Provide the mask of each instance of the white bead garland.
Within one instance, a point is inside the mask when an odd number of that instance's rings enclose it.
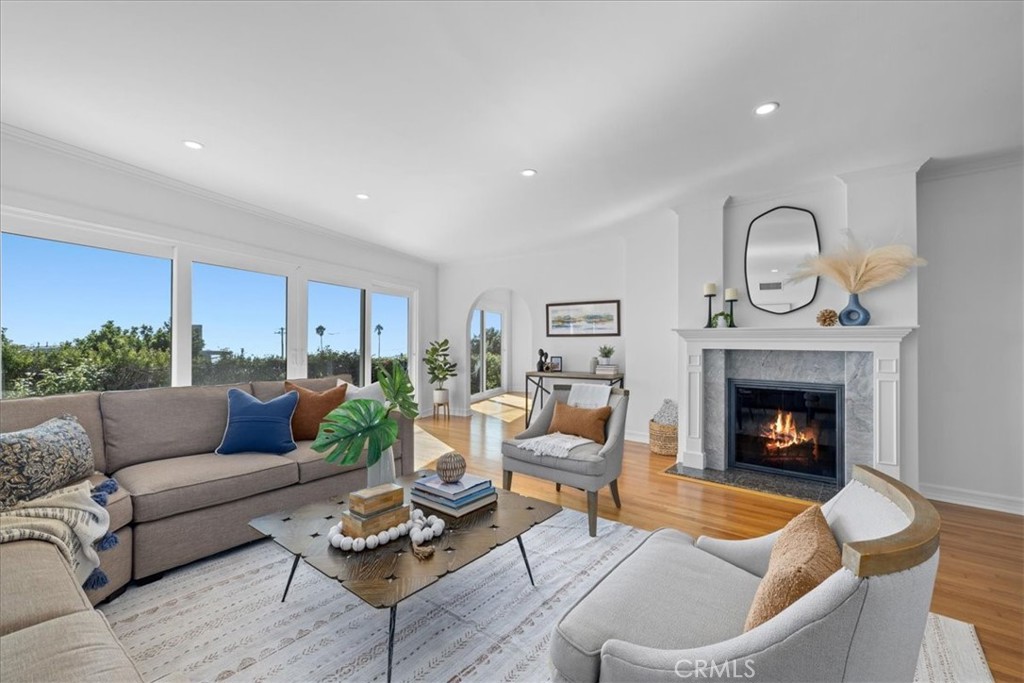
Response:
[[[358,552],[375,549],[399,538],[408,535],[414,545],[419,545],[441,536],[445,528],[445,521],[435,515],[426,516],[422,510],[413,508],[410,512],[410,520],[399,524],[384,531],[365,537],[351,537],[343,535],[340,523],[331,527],[328,533],[328,541],[331,546],[345,552]]]

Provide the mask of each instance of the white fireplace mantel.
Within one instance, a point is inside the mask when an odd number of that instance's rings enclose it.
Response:
[[[874,450],[872,459],[874,467],[896,478],[900,479],[900,377],[901,373],[900,354],[902,341],[915,327],[864,326],[860,327],[804,328],[708,328],[675,330],[682,339],[681,363],[685,370],[680,406],[679,461],[683,466],[701,469],[705,468],[704,437],[704,351],[711,349],[738,350],[847,351],[869,352],[873,354]]]

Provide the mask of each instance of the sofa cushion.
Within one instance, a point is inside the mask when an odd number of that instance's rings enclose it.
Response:
[[[297,449],[281,457],[294,461],[298,468],[299,483],[306,483],[345,472],[366,467],[365,451],[358,461],[350,465],[340,465],[340,461],[333,463],[325,462],[325,454],[314,451],[311,447],[312,441],[297,441]]]
[[[540,466],[590,476],[599,476],[605,473],[606,467],[606,459],[599,454],[602,446],[596,443],[586,443],[571,449],[567,458],[561,458],[545,455],[541,455],[519,447],[520,440],[513,439],[502,443],[502,453],[507,457]]]
[[[298,393],[293,391],[271,400],[263,402],[248,393],[232,387],[228,392],[228,415],[227,424],[221,443],[214,451],[222,456],[246,452],[281,454],[293,451],[296,447],[292,434],[291,421],[298,402]]]
[[[91,610],[59,617],[0,637],[0,659],[3,663],[3,681],[107,681],[111,682],[144,681],[141,675],[115,636],[101,613]]]
[[[100,396],[106,452],[107,473],[116,472],[131,465],[172,457],[211,452],[221,443],[227,420],[227,393],[229,386],[163,388],[104,392]],[[251,387],[247,383],[234,386],[248,393]]]
[[[842,560],[839,548],[819,506],[812,506],[790,521],[782,530],[772,548],[767,571],[762,579],[748,614],[744,630],[751,630],[777,615],[840,569]]]
[[[251,386],[253,395],[264,402],[282,395],[286,392],[284,381],[275,380],[273,381],[254,381]],[[314,391],[321,392],[337,386],[340,382],[339,376],[332,376],[321,378],[313,378],[291,379],[287,381],[295,385]],[[349,378],[347,374],[340,377]]]
[[[146,522],[239,499],[298,483],[298,467],[294,461],[276,455],[256,454],[240,454],[229,456],[206,453],[136,464],[118,471],[115,476],[116,480],[131,492],[135,523]]]
[[[8,509],[18,502],[32,500],[87,477],[92,473],[94,464],[89,437],[84,429],[73,415],[67,415],[51,419],[37,426],[17,431],[0,434],[0,510]]]
[[[663,529],[655,532],[599,582],[565,614],[555,627],[551,644],[551,662],[559,674],[572,681],[595,681],[599,679],[601,648],[607,640],[615,639],[659,649],[679,649],[697,647],[723,641],[741,634],[748,609],[758,586],[758,577],[696,548],[691,537],[679,531]]]
[[[336,386],[323,391],[315,391],[291,382],[285,382],[286,389],[290,391],[295,390],[298,394],[299,399],[295,412],[292,417],[292,429],[293,437],[296,441],[316,439],[319,431],[319,427],[325,416],[344,402],[348,386],[347,384]]]
[[[106,472],[105,449],[103,427],[99,401],[100,392],[85,392],[77,394],[11,399],[0,401],[0,432],[16,431],[36,426],[52,418],[67,414],[74,415],[85,430],[90,440],[94,462],[93,470]]]
[[[605,444],[605,427],[612,411],[611,406],[604,406],[597,408],[584,408],[571,406],[566,403],[556,402],[554,409],[552,419],[548,429],[549,434],[557,432],[577,436],[591,440],[599,444]]]
[[[131,522],[133,512],[130,492],[119,483],[118,490],[108,496],[106,508],[110,517],[109,530],[115,532]],[[94,487],[109,479],[105,474],[96,473],[89,477],[89,481]]]
[[[45,541],[26,540],[0,544],[0,636],[61,616],[91,609],[89,601],[79,587],[67,563],[55,545]]]

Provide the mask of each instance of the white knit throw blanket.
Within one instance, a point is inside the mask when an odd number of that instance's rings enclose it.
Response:
[[[563,434],[559,432],[526,439],[518,442],[519,447],[537,454],[560,458],[567,458],[572,449],[583,444],[594,443],[592,440],[572,435]]]
[[[109,531],[109,512],[91,497],[92,486],[87,480],[75,485],[57,490],[39,498],[19,503],[9,510],[0,512],[0,543],[24,540],[38,540],[53,543],[66,559],[81,585],[101,563],[93,544]]]

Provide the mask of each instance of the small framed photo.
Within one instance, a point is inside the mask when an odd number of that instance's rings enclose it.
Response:
[[[549,360],[550,370],[552,372],[562,372],[562,356],[550,356]]]

